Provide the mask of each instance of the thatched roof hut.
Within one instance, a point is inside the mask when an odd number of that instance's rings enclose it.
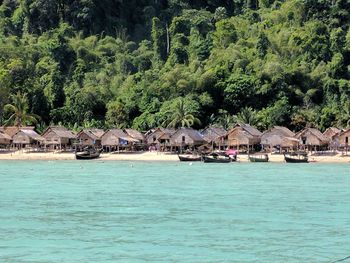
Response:
[[[77,139],[78,143],[79,144],[83,146],[101,146],[101,138],[103,135],[105,130],[93,128],[91,129],[84,129],[80,131],[77,135]]]
[[[279,126],[276,126],[264,132],[261,137],[261,144],[265,146],[274,147],[278,146],[282,148],[292,148],[298,146],[299,140],[293,137],[296,135],[291,131],[288,128]]]
[[[227,132],[224,128],[220,127],[212,126],[210,126],[206,128],[200,133],[202,134],[204,139],[209,143],[213,142],[217,142],[221,140],[219,139],[227,133]]]
[[[338,135],[341,131],[341,130],[335,127],[330,127],[328,128],[327,128],[323,134],[325,136],[331,141],[332,141],[334,136]]]
[[[191,128],[180,128],[171,136],[170,141],[171,145],[174,146],[197,146],[205,144],[206,142],[202,135],[197,131]]]
[[[0,132],[0,145],[10,145],[12,140],[12,138],[7,134],[1,131]]]
[[[71,131],[64,127],[60,126],[50,126],[44,131],[42,135],[45,139],[45,144],[48,145],[55,145],[66,146],[72,144],[74,139],[78,136]]]
[[[34,130],[35,127],[33,126],[26,126],[22,127],[16,126],[3,126],[5,127],[0,127],[0,132],[1,130],[4,134],[5,133],[11,137],[11,138],[22,129],[29,130]]]
[[[38,145],[44,143],[45,139],[33,130],[31,129],[21,129],[12,137],[13,143],[13,144],[22,145]]]
[[[121,146],[125,146],[131,143],[135,143],[140,141],[131,137],[125,133],[120,129],[111,129],[104,133],[104,134],[101,139],[101,142],[102,146],[106,147]]]
[[[159,144],[168,143],[170,142],[170,138],[176,131],[175,129],[167,128],[157,128],[148,134],[146,139],[148,144]]]
[[[350,145],[350,129],[346,129],[333,137],[336,145],[338,147],[346,147]]]
[[[260,131],[253,127],[248,124],[237,124],[234,128],[229,131],[225,136],[227,139],[227,145],[230,146],[234,146],[238,147],[241,145],[251,146],[252,145],[256,145],[260,144],[260,139],[262,134]]]
[[[296,134],[295,137],[296,138],[300,140],[300,144],[302,145],[315,146],[324,146],[328,144],[330,140],[317,129],[313,128],[306,128]]]
[[[129,136],[134,139],[138,140],[140,143],[144,143],[145,141],[145,136],[140,132],[134,129],[125,129],[124,132]]]
[[[145,132],[144,131],[144,135],[147,139],[148,137],[148,136],[154,132],[157,128],[154,128],[150,129]]]

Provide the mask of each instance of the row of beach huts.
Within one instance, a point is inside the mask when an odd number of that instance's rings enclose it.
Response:
[[[199,131],[189,128],[169,129],[171,128],[155,128],[143,133],[133,129],[110,129],[106,131],[94,128],[84,129],[77,133],[60,126],[49,126],[41,135],[36,132],[33,127],[0,127],[0,148],[7,150],[26,149],[36,151],[60,150],[61,151],[74,151],[89,146],[101,148],[106,152],[135,151],[143,151],[148,150],[153,151],[176,152],[182,151],[188,149],[194,150],[235,149],[239,151],[248,153],[256,151],[275,152],[287,152],[300,150],[307,151],[325,151],[332,150],[347,151],[350,134],[350,129],[343,130],[333,127],[327,129],[323,133],[317,129],[313,128],[306,128],[296,133],[285,127],[276,126],[264,132],[261,132],[255,128],[247,124],[238,124],[228,131],[220,127],[211,126]]]

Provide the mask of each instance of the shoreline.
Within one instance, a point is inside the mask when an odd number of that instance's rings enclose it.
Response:
[[[175,154],[164,153],[150,152],[144,152],[140,153],[107,153],[101,154],[101,157],[97,160],[108,161],[168,161],[179,162],[178,156]],[[4,153],[0,153],[0,160],[45,160],[49,161],[64,160],[75,160],[75,156],[74,153],[70,153],[48,152],[28,153],[21,151],[15,151],[17,152]],[[309,161],[315,163],[350,163],[350,156],[343,156],[340,154],[333,156],[309,156]],[[284,163],[284,155],[279,155],[269,154],[269,158],[271,163]],[[243,162],[249,162],[247,155],[238,155],[238,161]]]

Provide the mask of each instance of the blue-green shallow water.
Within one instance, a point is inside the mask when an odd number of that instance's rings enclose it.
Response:
[[[350,165],[312,164],[194,164],[177,163],[83,162],[1,161],[0,166],[0,262],[194,262],[331,262],[350,255]]]

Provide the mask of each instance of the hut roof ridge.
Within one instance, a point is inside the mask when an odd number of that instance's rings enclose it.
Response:
[[[262,136],[267,135],[269,135],[269,133],[273,134],[277,133],[278,135],[288,137],[292,137],[296,134],[287,128],[282,126],[275,126],[267,130],[262,133]]]
[[[50,126],[44,131],[43,135],[44,137],[45,133],[49,131],[50,129],[58,135],[59,137],[72,139],[76,138],[76,136],[73,132],[69,130],[65,127],[61,126]]]
[[[34,130],[34,126],[26,126],[22,127],[14,126],[4,126],[3,128],[2,126],[2,131],[7,134],[11,137],[12,137],[21,130]]]
[[[2,138],[8,140],[12,140],[11,136],[2,131],[0,131],[0,138]]]
[[[176,129],[172,128],[161,128],[159,129],[163,132],[171,135],[175,133],[176,131]]]
[[[348,132],[350,132],[350,128],[348,128],[344,130],[340,132],[339,132],[338,136],[340,136]]]
[[[125,133],[131,137],[141,141],[144,140],[144,135],[140,132],[134,129],[125,129]]]
[[[110,130],[105,133],[107,134],[109,132],[113,135],[121,139],[134,142],[139,140],[133,138],[126,133],[121,129],[110,129]]]
[[[306,128],[298,132],[295,136],[296,137],[300,137],[305,133],[308,131],[310,132],[320,140],[324,142],[330,141],[329,140],[329,139],[317,129],[315,128]]]
[[[79,132],[83,132],[89,135],[92,139],[97,140],[95,139],[99,139],[104,135],[105,131],[103,129],[93,128],[87,129],[89,128],[86,128]]]
[[[182,132],[185,133],[195,141],[205,141],[202,134],[198,131],[192,128],[188,128],[182,127],[183,128],[179,128],[172,136],[177,136],[175,135]]]
[[[46,140],[43,137],[33,130],[29,129],[20,129],[21,130],[18,132],[22,132],[33,139],[40,141]]]
[[[259,130],[255,128],[248,124],[238,123],[235,127],[228,132],[228,134],[232,132],[232,131],[238,127],[241,127],[243,130],[244,131],[248,134],[249,134],[254,137],[254,136],[256,137],[260,137],[262,134]]]

